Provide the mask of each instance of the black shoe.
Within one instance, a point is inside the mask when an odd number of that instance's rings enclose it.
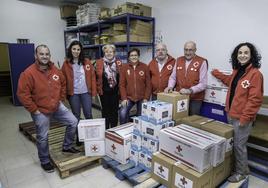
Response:
[[[76,141],[76,146],[82,146],[83,142]]]
[[[62,152],[71,153],[76,154],[74,153],[78,153],[82,152],[78,150],[73,147],[72,147],[68,149],[62,149]]]
[[[48,173],[50,173],[54,172],[54,166],[49,162],[50,163],[42,164],[41,163],[41,167]]]

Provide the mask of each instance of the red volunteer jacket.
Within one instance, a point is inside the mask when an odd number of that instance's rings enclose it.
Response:
[[[163,92],[164,90],[168,85],[168,81],[171,74],[174,66],[175,64],[175,60],[173,57],[169,56],[168,55],[168,59],[161,72],[159,72],[158,63],[156,59],[153,59],[149,64],[149,69],[151,78],[152,92],[155,95],[160,92]]]

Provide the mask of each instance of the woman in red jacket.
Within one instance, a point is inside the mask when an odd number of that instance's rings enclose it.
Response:
[[[249,173],[248,163],[247,158],[247,142],[253,122],[260,107],[262,103],[263,97],[263,78],[262,74],[259,70],[261,57],[253,44],[247,42],[246,43],[242,43],[237,46],[232,53],[231,60],[233,71],[231,75],[225,75],[217,70],[213,70],[212,73],[215,77],[219,79],[229,87],[226,100],[226,109],[228,116],[229,123],[233,125],[234,129],[234,150],[235,160],[234,173],[227,179],[231,182],[238,182],[244,179]]]
[[[67,97],[71,107],[73,113],[78,120],[80,120],[81,113],[81,106],[83,111],[84,117],[87,119],[92,119],[92,96],[96,96],[96,80],[94,68],[90,60],[84,57],[82,44],[78,41],[73,41],[68,48],[67,57],[62,66],[62,71],[66,79]],[[77,139],[77,145],[81,144]]]

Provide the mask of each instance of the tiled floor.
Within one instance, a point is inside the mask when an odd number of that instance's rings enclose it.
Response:
[[[18,130],[18,124],[24,122],[31,121],[29,113],[22,107],[15,107],[10,103],[8,98],[2,97],[0,100],[0,181],[3,188],[127,188],[131,186],[127,181],[120,181],[117,179],[112,171],[103,169],[101,166],[96,167],[75,175],[69,177],[65,179],[60,178],[57,172],[51,173],[46,173],[41,169],[38,158],[36,148],[33,143],[26,139]],[[268,183],[260,179],[250,176],[250,182],[249,187],[263,188],[268,187]],[[94,111],[94,117],[99,117],[100,115],[99,111]]]

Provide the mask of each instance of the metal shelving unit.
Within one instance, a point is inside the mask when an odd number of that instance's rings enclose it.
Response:
[[[64,32],[65,46],[67,50],[67,41],[66,36],[69,34],[76,35],[76,39],[78,37],[81,42],[81,33],[88,33],[95,32],[99,37],[101,34],[103,29],[108,28],[111,24],[116,23],[125,23],[126,25],[126,32],[127,38],[126,42],[118,42],[113,44],[118,47],[122,47],[126,48],[126,51],[129,51],[131,47],[151,47],[152,49],[152,58],[154,57],[155,35],[155,18],[151,17],[149,17],[139,16],[127,13],[128,14],[124,14],[117,16],[112,17],[109,19],[105,20],[101,20],[95,23],[93,23],[86,25],[80,26],[73,28],[66,29]],[[139,20],[152,23],[152,39],[150,43],[140,42],[131,42],[130,39],[130,21],[133,20]],[[97,50],[97,55],[96,59],[102,57],[102,53],[101,49],[104,44],[86,44],[85,46],[84,44],[84,49],[95,50]]]

